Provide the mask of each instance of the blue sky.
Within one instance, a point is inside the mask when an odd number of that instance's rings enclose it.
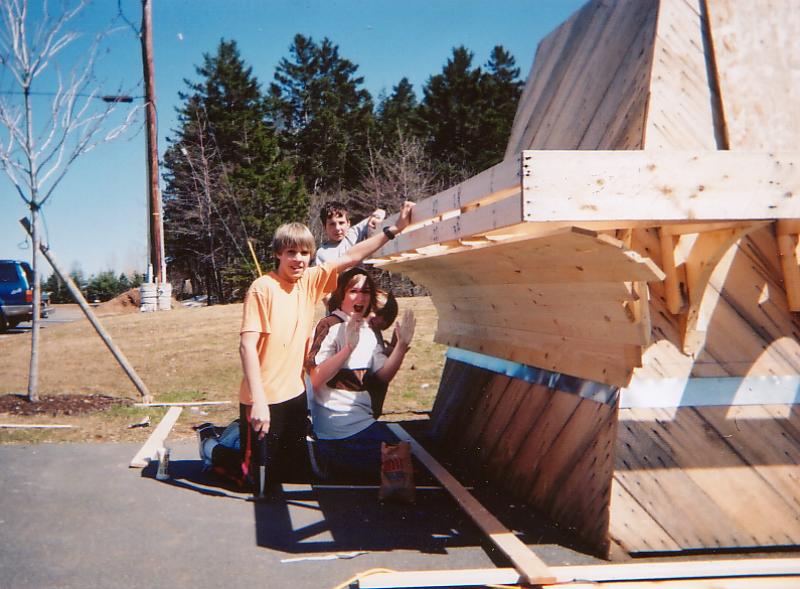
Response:
[[[243,58],[264,87],[268,85],[280,59],[287,56],[293,36],[298,32],[318,40],[326,36],[339,46],[341,56],[357,64],[366,88],[376,99],[381,91],[388,93],[403,76],[410,78],[418,97],[427,78],[440,72],[455,46],[463,45],[475,53],[474,65],[484,65],[493,46],[500,43],[514,55],[525,79],[530,69],[538,42],[585,2],[581,0],[273,0],[153,0],[153,26],[160,155],[175,124],[175,108],[186,78],[195,79],[194,67],[202,61],[202,53],[213,53],[221,38],[236,40]],[[63,266],[71,269],[78,264],[87,275],[108,269],[125,272],[146,270],[146,177],[144,135],[140,129],[80,157],[43,210],[49,244]],[[98,0],[76,19],[74,26],[88,38],[112,23],[119,28],[106,43],[108,50],[96,68],[103,94],[114,94],[121,88],[141,96],[141,49],[131,29],[118,17],[116,0]],[[30,249],[18,220],[28,212],[6,176],[0,176],[0,258],[30,259]],[[139,0],[120,0],[124,16],[138,26],[141,18]],[[80,49],[77,45],[74,52],[63,55],[65,68]],[[8,89],[5,77],[0,75],[0,89]],[[39,92],[50,90],[44,80]],[[29,0],[33,6],[42,0]]]

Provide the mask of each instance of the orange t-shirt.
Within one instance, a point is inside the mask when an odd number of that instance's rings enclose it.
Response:
[[[337,272],[327,264],[307,269],[301,279],[294,283],[283,280],[273,271],[252,283],[244,300],[243,317],[240,332],[256,332],[268,335],[258,342],[258,353],[262,383],[266,399],[269,404],[279,403],[295,397],[304,392],[303,367],[307,344],[312,328],[316,305],[326,293],[332,292],[336,287]],[[246,379],[242,379],[239,396],[241,404],[251,405],[253,401]]]

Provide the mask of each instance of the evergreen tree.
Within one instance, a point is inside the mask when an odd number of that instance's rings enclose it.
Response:
[[[274,130],[268,121],[266,104],[257,80],[242,60],[235,42],[222,40],[215,55],[203,55],[203,65],[196,68],[200,82],[185,81],[189,91],[180,95],[185,102],[178,112],[179,126],[164,156],[166,188],[164,195],[165,245],[171,268],[190,278],[198,291],[204,290],[213,300],[228,301],[257,275],[246,240],[252,239],[259,258],[270,259],[269,248],[274,230],[283,222],[306,218],[308,202],[302,184],[294,178],[291,166],[278,145]]]
[[[473,53],[462,46],[453,49],[453,55],[446,63],[441,74],[430,77],[423,89],[423,97],[421,115],[427,130],[427,151],[439,168],[439,172],[447,183],[452,183],[475,171],[473,164],[479,143],[478,132],[480,125],[480,86],[482,75],[480,68],[472,68]]]
[[[515,115],[522,88],[522,83],[519,78],[520,70],[516,65],[515,58],[500,45],[494,47],[487,63],[481,84],[481,107],[482,113],[479,130],[480,146],[474,164],[476,170],[482,170],[502,161]]]
[[[376,112],[378,128],[380,133],[380,143],[381,147],[392,149],[401,137],[411,137],[422,133],[423,124],[419,112],[419,106],[412,85],[405,76],[393,89],[391,95],[382,97]]]
[[[121,286],[117,277],[113,271],[107,270],[91,276],[87,285],[87,299],[90,301],[98,301],[103,302],[111,299],[121,292]]]
[[[284,146],[291,152],[295,159],[295,169],[303,178],[309,192],[333,192],[355,186],[364,172],[370,131],[373,124],[372,101],[368,91],[362,88],[363,78],[356,76],[357,66],[339,55],[339,48],[326,37],[318,44],[311,38],[297,33],[290,48],[290,57],[282,59],[277,67],[270,91],[273,116]]]
[[[502,160],[520,93],[519,69],[515,67],[514,58],[499,45],[494,48],[484,71],[479,67],[472,67],[473,54],[462,46],[454,49],[441,74],[430,77],[423,89],[423,97],[420,112],[427,134],[427,152],[436,163],[442,178],[446,183],[452,183],[474,174]]]

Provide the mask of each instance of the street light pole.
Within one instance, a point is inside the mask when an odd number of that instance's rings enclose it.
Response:
[[[151,0],[142,0],[142,21],[141,34],[143,70],[145,97],[146,137],[148,181],[148,212],[149,232],[148,236],[149,262],[152,266],[154,277],[154,282],[161,283],[166,281],[166,269],[164,259],[163,226],[161,197],[159,187],[158,149],[157,144],[156,105],[153,58],[152,21]]]

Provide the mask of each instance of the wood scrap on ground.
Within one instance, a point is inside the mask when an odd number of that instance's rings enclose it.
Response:
[[[171,407],[153,432],[131,461],[129,467],[134,468],[143,468],[147,466],[151,460],[155,459],[157,450],[162,447],[173,426],[177,421],[183,409],[182,407]]]

